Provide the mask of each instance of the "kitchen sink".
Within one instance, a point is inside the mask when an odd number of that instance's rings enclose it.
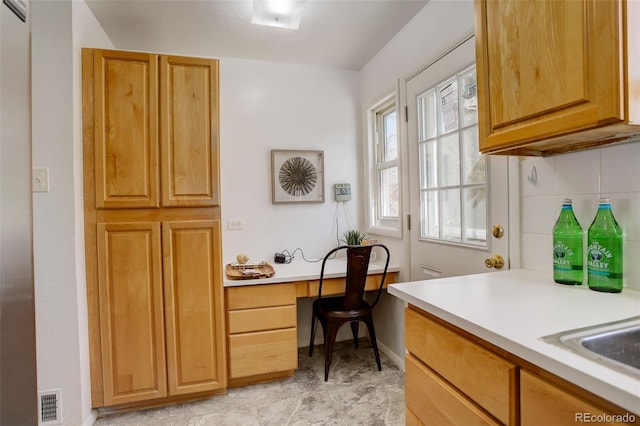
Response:
[[[571,351],[581,356],[601,363],[611,368],[630,376],[640,378],[640,316],[622,320],[578,329],[570,330],[543,337],[540,339],[546,342]]]

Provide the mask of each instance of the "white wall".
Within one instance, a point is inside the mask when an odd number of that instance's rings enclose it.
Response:
[[[94,415],[91,410],[84,259],[82,174],[81,101],[80,47],[85,43],[93,47],[113,47],[84,2],[67,1],[33,1],[32,6],[32,159],[35,167],[48,167],[50,174],[50,192],[33,194],[34,264],[36,303],[38,378],[38,390],[57,388],[62,390],[62,418],[66,425],[93,424]]]
[[[450,1],[438,0],[431,0],[398,34],[365,65],[361,71],[361,115],[366,110],[388,95],[396,92],[399,84],[402,88],[407,78],[418,72],[448,50],[474,32],[473,2],[469,0]],[[403,364],[404,350],[404,333],[403,302],[392,296],[384,295],[375,311],[376,331],[378,339],[385,349],[399,364]],[[393,263],[401,267],[400,280],[409,280],[409,239],[405,228],[403,238],[377,237],[390,248]],[[407,150],[401,141],[401,163],[403,216],[409,213],[408,196]],[[359,167],[363,174],[367,164],[362,155]],[[400,122],[404,123],[404,112],[401,110]],[[404,141],[405,136],[401,134],[400,140]],[[363,127],[367,123],[363,117]],[[366,128],[361,131],[366,135]],[[402,124],[400,131],[404,131]]]
[[[357,227],[362,197],[360,172],[357,166],[359,149],[359,129],[358,72],[263,61],[222,58],[220,62],[221,164],[223,235],[223,255],[225,263],[234,260],[237,254],[246,253],[253,259],[273,260],[274,253],[287,249],[291,252],[298,247],[303,249],[305,257],[317,259],[336,245],[336,229],[335,216],[338,211],[340,239],[349,224],[348,215],[352,217],[352,225]],[[309,204],[271,204],[271,184],[270,153],[272,149],[324,150],[325,202]],[[333,198],[333,184],[351,182],[354,199],[345,205],[349,215]],[[226,219],[243,219],[245,229],[231,231],[226,228]]]
[[[596,213],[599,197],[610,197],[614,216],[623,230],[623,287],[640,289],[640,205],[640,141],[575,153],[543,158],[523,158],[520,164],[521,186],[522,264],[524,268],[548,271],[552,272],[552,229],[559,213],[562,199],[572,197],[576,216],[584,231],[587,231]],[[531,184],[527,178],[533,166],[537,172],[537,183]]]

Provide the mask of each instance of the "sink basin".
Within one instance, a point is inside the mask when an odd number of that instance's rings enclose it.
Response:
[[[640,378],[640,316],[619,321],[566,331],[540,338],[546,342],[571,351],[581,356],[601,363],[611,368],[630,376]]]

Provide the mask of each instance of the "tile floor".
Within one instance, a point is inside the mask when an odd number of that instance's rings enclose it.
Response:
[[[307,354],[308,348],[299,348],[299,368],[293,378],[239,388],[229,389],[227,395],[214,397],[207,400],[142,411],[106,416],[98,419],[94,426],[119,426],[124,425],[147,426],[205,426],[328,425],[345,426],[362,425],[399,426],[405,424],[404,391],[404,373],[381,352],[382,371],[378,372],[369,340],[361,339],[357,350],[351,342],[339,342],[334,354],[328,382],[323,381],[324,367],[323,346],[316,346],[313,357],[309,358]]]

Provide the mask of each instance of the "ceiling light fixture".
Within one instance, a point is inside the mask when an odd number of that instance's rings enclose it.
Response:
[[[298,0],[253,0],[252,24],[292,29],[299,29],[303,5],[304,1]]]

